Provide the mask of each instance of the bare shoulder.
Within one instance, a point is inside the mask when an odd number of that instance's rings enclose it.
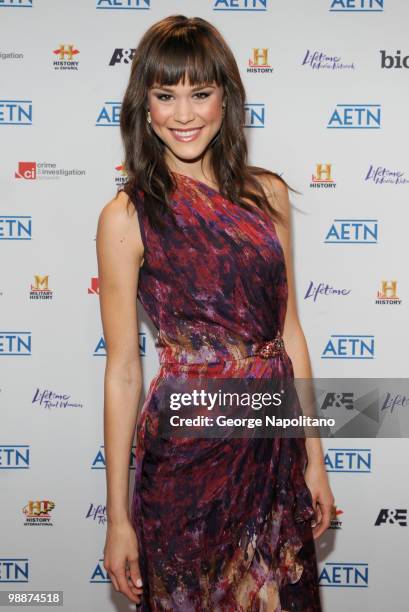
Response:
[[[138,217],[134,206],[125,192],[119,191],[117,195],[104,205],[99,214],[97,232],[97,247],[101,248],[105,245],[120,245],[127,248],[130,255],[134,255],[137,260],[142,260],[144,249],[139,226]]]
[[[266,171],[259,177],[266,192],[266,194],[272,206],[280,211],[283,215],[287,216],[289,209],[289,191],[285,182],[278,174]]]
[[[104,205],[99,215],[99,223],[111,227],[114,232],[127,226],[131,221],[132,217],[134,217],[132,207],[128,204],[129,199],[126,193],[120,190],[117,195]]]

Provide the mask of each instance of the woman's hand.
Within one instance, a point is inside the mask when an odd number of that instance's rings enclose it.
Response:
[[[313,536],[315,540],[323,534],[328,528],[330,524],[332,508],[335,500],[329,485],[328,476],[324,464],[320,462],[312,463],[308,462],[304,475],[305,480],[307,485],[310,490],[313,500],[313,504],[315,512],[315,523],[313,523]]]
[[[141,595],[143,591],[139,565],[138,545],[136,533],[130,521],[126,521],[116,524],[108,524],[106,539],[104,550],[104,560],[103,567],[107,571],[116,591],[120,592],[127,596],[132,602],[139,604]]]

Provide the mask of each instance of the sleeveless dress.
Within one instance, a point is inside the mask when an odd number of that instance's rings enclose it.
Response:
[[[158,331],[155,343],[160,365],[158,373],[151,382],[137,423],[136,467],[131,509],[131,517],[139,543],[139,562],[143,584],[142,603],[135,608],[144,611],[211,612],[321,612],[316,556],[311,524],[314,513],[311,494],[303,475],[307,460],[305,438],[238,438],[232,439],[164,438],[158,430],[158,420],[162,409],[159,388],[169,377],[248,378],[294,377],[292,363],[280,338],[283,328],[288,294],[283,252],[270,216],[257,208],[248,212],[205,183],[178,173],[173,173],[178,184],[171,197],[171,206],[176,215],[177,229],[165,215],[166,229],[159,232],[151,227],[144,210],[142,190],[136,190],[132,197],[136,209],[145,250],[144,262],[139,272],[138,298]]]

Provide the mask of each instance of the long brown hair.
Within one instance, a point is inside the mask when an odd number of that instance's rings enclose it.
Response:
[[[225,112],[220,130],[209,145],[212,151],[210,162],[212,171],[223,196],[247,209],[251,209],[252,205],[244,201],[245,197],[278,221],[283,221],[282,215],[270,205],[262,185],[255,177],[267,174],[279,178],[290,190],[294,191],[279,174],[259,167],[247,165],[248,150],[243,128],[245,121],[245,91],[234,55],[222,36],[212,24],[199,17],[188,18],[183,15],[171,15],[154,24],[145,32],[134,53],[128,85],[123,98],[120,116],[120,127],[124,150],[124,167],[128,178],[123,189],[132,202],[138,196],[137,191],[142,190],[144,197],[144,209],[153,227],[162,226],[162,216],[171,210],[169,204],[171,193],[177,185],[164,159],[164,143],[156,135],[146,120],[148,89],[155,84],[165,85],[176,85],[187,78],[191,86],[215,83],[224,88]]]

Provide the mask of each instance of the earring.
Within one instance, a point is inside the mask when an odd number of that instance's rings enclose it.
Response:
[[[148,124],[151,124],[151,117],[149,109],[147,112],[147,120]]]

